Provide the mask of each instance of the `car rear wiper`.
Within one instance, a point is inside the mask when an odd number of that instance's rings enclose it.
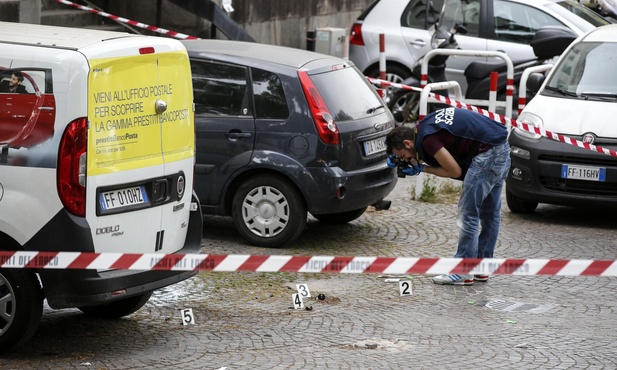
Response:
[[[565,89],[550,86],[546,86],[545,89],[552,91],[554,91],[566,96],[569,96],[578,98],[582,97],[580,95],[573,92],[564,90]]]
[[[379,105],[368,109],[366,112],[367,114],[371,114],[380,109],[384,109],[385,108],[384,105]]]

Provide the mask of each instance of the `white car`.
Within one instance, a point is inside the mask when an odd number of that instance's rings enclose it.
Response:
[[[610,67],[617,58],[617,24],[598,28],[575,40],[562,55],[535,96],[521,113],[519,120],[557,134],[578,140],[588,145],[595,145],[606,149],[617,150],[617,127],[613,121],[617,113],[617,70]],[[612,154],[605,154],[592,147],[585,149],[515,128],[509,136],[512,164],[506,183],[506,200],[511,211],[517,213],[533,212],[540,203],[577,206],[617,207],[617,157]],[[543,80],[543,75],[537,75],[536,87]]]
[[[505,51],[513,61],[530,60],[535,58],[532,48],[529,44],[535,33],[541,26],[552,25],[566,27],[581,35],[599,26],[609,24],[608,21],[589,9],[572,0],[471,0],[462,2],[465,16],[465,25],[468,31],[467,35],[456,35],[460,49],[472,50]],[[375,0],[359,17],[351,28],[349,57],[364,74],[371,77],[379,77],[380,36],[382,32],[385,37],[386,73],[388,81],[400,83],[411,75],[415,62],[431,49],[429,29],[439,17],[444,0],[426,0]],[[466,66],[475,59],[467,57],[452,57],[448,59],[446,74],[447,78],[459,82],[464,92],[466,88],[463,72]]]

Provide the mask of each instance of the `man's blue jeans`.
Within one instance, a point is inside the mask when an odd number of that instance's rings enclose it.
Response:
[[[459,239],[458,248],[455,258],[492,258],[499,233],[502,189],[510,167],[510,146],[506,143],[499,146],[495,146],[488,151],[475,156],[467,172],[463,182],[462,191],[458,205],[457,224],[459,228]]]

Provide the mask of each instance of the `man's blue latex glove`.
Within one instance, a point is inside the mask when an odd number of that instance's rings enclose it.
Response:
[[[393,168],[397,167],[396,160],[396,155],[392,154],[387,157],[387,165],[389,168]]]
[[[422,172],[423,172],[425,165],[421,163],[417,164],[410,164],[410,167],[407,168],[402,170],[401,172],[409,176],[415,176]]]

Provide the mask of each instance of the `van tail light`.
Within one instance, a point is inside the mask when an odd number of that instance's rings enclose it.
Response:
[[[155,51],[154,47],[141,47],[143,48],[139,48],[139,54],[143,55],[146,54],[151,54],[155,53]]]
[[[70,123],[65,130],[61,139],[58,158],[57,181],[57,191],[64,207],[71,213],[77,216],[85,217],[86,199],[86,157],[87,135],[87,118],[80,118]]]
[[[318,134],[320,138],[325,144],[334,145],[338,145],[340,142],[340,137],[338,129],[335,122],[318,90],[308,75],[306,71],[299,70],[298,73],[305,96],[309,105]]]
[[[354,23],[351,28],[350,33],[350,38],[349,43],[355,45],[363,46],[365,45],[363,40],[361,28],[362,28],[362,24],[360,23]]]

